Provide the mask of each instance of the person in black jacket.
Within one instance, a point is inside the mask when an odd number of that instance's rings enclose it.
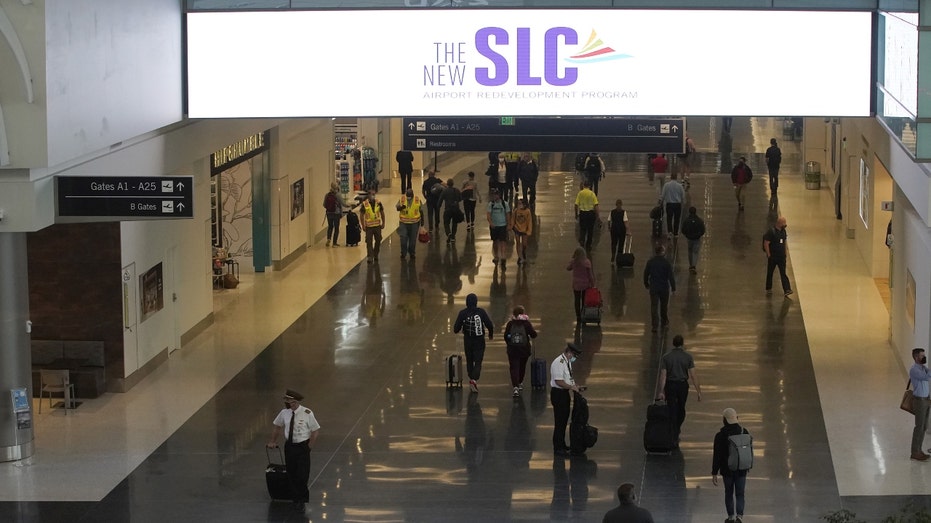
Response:
[[[464,217],[463,213],[459,205],[462,200],[461,193],[459,189],[454,186],[455,181],[451,178],[447,180],[446,187],[441,194],[439,203],[444,206],[443,219],[444,228],[447,239],[447,243],[455,242],[456,233],[458,228],[458,224]]]
[[[773,137],[770,141],[771,146],[765,151],[765,158],[768,170],[769,178],[769,183],[771,191],[771,196],[776,196],[778,188],[778,180],[779,170],[782,158],[780,149],[777,145],[777,140]]]
[[[396,160],[398,164],[398,171],[401,183],[400,189],[402,194],[406,193],[408,188],[412,187],[413,162],[414,158],[411,151],[399,150],[396,154]]]
[[[439,228],[440,218],[440,214],[441,196],[445,188],[442,181],[436,175],[435,171],[429,170],[427,179],[422,183],[422,194],[427,206],[427,222],[430,233]],[[434,188],[436,184],[440,184],[440,188]]]
[[[513,389],[513,397],[518,398],[523,388],[522,384],[525,376],[527,362],[531,355],[531,339],[537,338],[537,333],[526,314],[523,306],[519,305],[513,309],[513,315],[510,321],[505,326],[504,331],[511,381]],[[517,340],[515,334],[516,330],[512,331],[512,326],[516,329],[517,325],[523,326],[524,332],[523,339]]]
[[[697,209],[693,206],[688,209],[688,215],[683,222],[681,229],[683,234],[687,240],[689,267],[689,271],[692,275],[697,273],[697,265],[701,244],[701,237],[706,233],[704,221],[697,215]]]
[[[467,373],[470,379],[470,388],[473,393],[478,393],[478,383],[481,373],[481,368],[485,350],[485,342],[484,337],[486,332],[489,340],[493,338],[494,326],[485,310],[477,306],[477,295],[471,292],[466,298],[466,308],[460,311],[454,324],[454,333],[464,332],[464,350],[466,359]]]
[[[717,475],[719,471],[723,479],[725,490],[725,506],[728,513],[726,523],[742,523],[745,506],[745,491],[747,470],[731,471],[728,465],[729,437],[735,435],[749,432],[739,425],[736,411],[732,408],[726,408],[723,412],[723,426],[715,436],[713,447],[712,482],[716,487],[718,483]]]
[[[665,247],[658,244],[655,248],[655,254],[646,264],[644,271],[643,280],[645,287],[649,290],[651,302],[651,312],[652,332],[657,332],[660,322],[665,330],[668,326],[668,305],[670,292],[674,293],[676,289],[675,279],[672,266],[665,256]]]
[[[523,200],[527,201],[531,210],[535,210],[536,192],[536,186],[539,174],[538,164],[533,160],[531,153],[524,153],[518,165],[518,177],[520,182]]]

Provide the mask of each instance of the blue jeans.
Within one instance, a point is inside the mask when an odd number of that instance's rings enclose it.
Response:
[[[417,242],[420,224],[418,223],[405,223],[401,222],[398,227],[398,231],[400,239],[401,252],[401,256],[410,255],[414,255]]]
[[[729,475],[722,475],[725,489],[725,504],[728,517],[735,517],[735,497],[736,499],[736,515],[743,516],[745,505],[745,496],[746,476],[746,472],[736,472]]]

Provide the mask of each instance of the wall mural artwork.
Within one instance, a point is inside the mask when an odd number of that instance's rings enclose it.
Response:
[[[228,249],[228,255],[232,257],[243,257],[252,258],[253,252],[252,211],[253,207],[252,194],[252,162],[246,161],[229,168],[220,174],[220,201],[223,225],[223,243]]]

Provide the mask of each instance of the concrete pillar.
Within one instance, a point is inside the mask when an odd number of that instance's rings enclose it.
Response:
[[[27,325],[29,314],[27,257],[26,233],[0,233],[0,461],[10,461],[23,459],[33,455],[33,422],[31,408],[31,365],[30,336]],[[25,407],[26,411],[16,412],[14,397],[16,391],[20,391],[20,405]],[[26,398],[21,395],[24,389]]]

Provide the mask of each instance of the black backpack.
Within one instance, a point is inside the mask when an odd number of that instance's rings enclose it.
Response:
[[[505,334],[505,339],[508,345],[521,348],[525,348],[529,346],[529,338],[524,321],[517,320],[510,323],[506,333]]]

